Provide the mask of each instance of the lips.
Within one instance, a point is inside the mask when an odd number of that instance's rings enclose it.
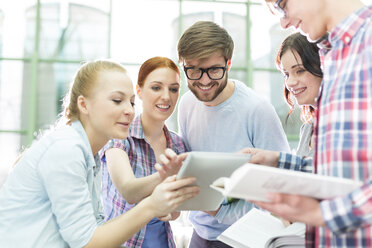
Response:
[[[208,91],[213,88],[214,84],[215,85],[217,84],[214,82],[209,83],[208,85],[204,85],[199,83],[194,83],[193,86],[198,88],[202,91]]]
[[[171,106],[168,104],[157,104],[156,107],[163,110],[168,110]]]
[[[300,88],[292,90],[290,91],[292,92],[294,96],[296,96],[302,93],[306,90],[306,87],[302,87],[304,88]]]
[[[125,128],[129,128],[130,124],[130,122],[118,122],[117,124]]]

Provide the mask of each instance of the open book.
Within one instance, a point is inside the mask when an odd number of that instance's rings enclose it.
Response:
[[[240,198],[248,200],[269,201],[266,197],[266,192],[276,192],[280,193],[304,195],[319,199],[327,199],[345,195],[362,185],[362,182],[349,179],[326,176],[302,172],[246,163],[234,171],[229,178],[220,178],[214,181],[210,187],[220,192],[225,196],[236,198]]]
[[[305,247],[305,224],[296,222],[286,227],[280,219],[273,216],[269,213],[261,210],[253,209],[233,224],[220,235],[217,239],[235,248],[259,248],[290,247]]]

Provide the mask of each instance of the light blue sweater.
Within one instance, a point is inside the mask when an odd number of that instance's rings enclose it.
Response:
[[[179,118],[180,132],[188,147],[192,151],[235,152],[240,150],[245,147],[254,147],[269,150],[284,151],[289,152],[290,150],[287,140],[279,119],[272,105],[261,96],[256,93],[241,82],[233,80],[235,87],[233,95],[222,103],[216,106],[211,107],[207,106],[196,98],[190,90],[184,94],[180,101],[178,114]],[[215,217],[213,217],[201,211],[192,211],[190,214],[190,220],[199,236],[205,239],[212,240],[216,240],[217,236],[252,208],[252,203],[241,200],[228,204],[223,204]]]

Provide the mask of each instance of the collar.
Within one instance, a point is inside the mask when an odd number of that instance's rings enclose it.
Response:
[[[82,124],[79,120],[76,120],[72,122],[71,127],[78,132],[78,133],[82,138],[87,148],[91,151],[91,148],[88,137],[84,128]]]
[[[132,137],[139,139],[145,139],[145,137],[142,124],[141,121],[141,116],[139,115],[138,117],[137,115],[131,124],[130,127],[129,135]]]
[[[333,29],[329,36],[329,41],[331,46],[335,46],[338,41],[340,41],[347,45],[351,42],[353,38],[364,25],[366,23],[371,22],[372,12],[372,5],[370,6],[365,6],[359,9],[350,15],[346,18]]]
[[[85,130],[82,124],[79,120],[76,120],[72,122],[71,127],[80,135],[83,140],[84,144],[85,145],[92,163],[91,163],[94,171],[94,175],[95,177],[100,168],[100,158],[99,153],[95,154],[96,155],[92,154],[92,148],[91,148],[89,140]]]
[[[141,115],[138,115],[133,121],[130,128],[130,136],[137,139],[142,139],[146,141],[147,144],[146,138],[144,134],[143,128],[141,120]],[[177,150],[177,149],[171,137],[170,132],[167,127],[168,126],[164,125],[163,130],[166,138],[167,148],[171,148],[173,150]]]

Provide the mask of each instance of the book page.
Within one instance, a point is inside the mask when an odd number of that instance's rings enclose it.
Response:
[[[218,239],[226,243],[235,247],[265,247],[265,244],[273,237],[277,237],[281,235],[295,235],[299,233],[304,234],[304,224],[300,225],[291,225],[286,228],[283,224],[281,220],[271,215],[267,212],[257,209],[253,209],[244,216],[232,225],[219,236]]]
[[[324,176],[308,173],[277,168],[247,163],[234,171],[225,187],[223,194],[226,196],[249,200],[268,201],[266,197],[266,192],[276,192],[290,194],[296,194],[305,195],[320,199],[326,199],[344,195],[361,186],[363,182],[354,181],[349,179]]]
[[[286,247],[291,246],[291,245],[299,248],[300,247],[304,247],[305,245],[305,239],[306,225],[303,223],[295,222],[290,225],[283,230],[277,233],[272,235],[267,241],[265,245],[265,247],[281,247],[285,245]]]

